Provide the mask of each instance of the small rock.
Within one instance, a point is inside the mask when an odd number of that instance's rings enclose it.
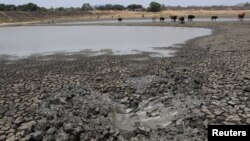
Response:
[[[6,124],[5,126],[0,129],[4,131],[5,131],[9,130],[11,125]]]
[[[212,101],[211,103],[214,105],[218,106],[222,104],[218,101]]]
[[[180,119],[176,121],[176,125],[181,125],[182,123],[182,119]]]
[[[226,121],[230,121],[237,122],[241,121],[240,117],[237,115],[231,115],[227,117],[226,120]]]
[[[192,133],[195,134],[197,134],[199,131],[199,129],[195,128],[196,129],[192,129]]]
[[[73,125],[70,123],[69,123],[65,125],[64,126],[63,128],[66,133],[72,132],[74,129]]]
[[[144,127],[139,127],[140,130],[146,132],[150,132],[150,128]]]
[[[0,140],[5,140],[6,136],[7,135],[1,135],[0,138]]]
[[[23,138],[19,141],[25,141],[30,140],[31,137],[29,133],[28,135],[27,135]]]
[[[120,133],[119,129],[116,129],[114,136],[118,136]]]
[[[58,138],[56,139],[61,140],[66,140],[64,141],[69,140],[69,135],[64,132],[61,130],[60,130],[58,134]]]
[[[56,141],[55,136],[51,135],[46,135],[48,136],[44,136],[43,139],[45,141],[55,141],[55,139]]]
[[[18,117],[14,122],[16,125],[20,125],[23,121],[22,117]]]
[[[213,99],[219,100],[219,97],[217,96],[212,96]]]
[[[244,105],[240,105],[240,108],[243,109],[247,106]]]
[[[244,90],[244,92],[250,92],[250,87],[246,87]]]
[[[32,127],[37,123],[35,121],[31,121],[26,123],[20,124],[22,125],[18,128],[22,130],[27,130],[31,131]]]
[[[247,112],[245,113],[250,112],[250,108],[246,108],[248,107],[244,108],[244,112]]]
[[[103,80],[103,78],[101,77],[97,77],[96,80],[98,82]]]
[[[196,79],[194,81],[195,84],[199,85],[201,83],[200,80]]]
[[[54,129],[56,128],[49,128],[51,129],[47,130],[47,134],[52,135],[53,135],[56,130]]]
[[[63,105],[67,103],[66,100],[66,98],[64,97],[61,97],[54,99],[50,101],[51,104],[58,105]]]
[[[159,115],[161,113],[158,111],[158,107],[154,107],[150,109],[146,112],[146,115],[149,117],[154,117]]]
[[[247,122],[245,123],[250,124],[250,118],[245,121]]]
[[[42,140],[43,136],[42,137],[42,132],[38,131],[36,132],[31,134],[31,140],[37,140],[35,141]]]
[[[0,120],[0,125],[4,125],[5,123],[5,121],[1,119]]]
[[[122,101],[120,102],[124,103],[128,102],[128,97],[126,97],[120,100]]]
[[[4,114],[7,110],[6,108],[1,107],[0,110],[0,114]]]
[[[250,118],[250,114],[246,114],[246,117]]]
[[[13,129],[11,129],[5,132],[6,133],[8,134],[9,133],[15,133],[15,130]]]
[[[237,104],[236,103],[232,101],[229,101],[228,104],[233,106]]]
[[[7,141],[16,141],[17,139],[14,134],[11,134],[10,136],[9,134],[6,140]]]
[[[21,137],[25,135],[25,131],[23,129],[22,131],[18,131],[16,134],[17,137],[20,137],[21,135]]]
[[[203,105],[201,110],[205,113],[209,115],[212,115],[212,113],[207,109],[208,108],[204,106]]]
[[[32,111],[36,111],[34,110],[38,109],[38,104],[32,104],[30,107],[31,112]]]
[[[133,141],[138,141],[140,140],[136,137],[134,137],[129,140]]]
[[[222,110],[218,109],[214,109],[214,114],[217,115],[217,116],[222,114],[224,112]]]
[[[160,112],[158,111],[154,111],[156,112],[152,112],[150,115],[150,117],[155,117],[160,115]]]

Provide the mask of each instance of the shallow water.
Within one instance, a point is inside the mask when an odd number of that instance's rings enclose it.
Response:
[[[156,47],[168,47],[177,44],[181,44],[190,39],[211,34],[211,29],[197,28],[171,27],[149,27],[145,26],[141,27],[137,26],[136,27],[130,26],[23,26],[19,27],[6,27],[0,28],[0,55],[8,55],[22,57],[39,54],[48,54],[60,52],[73,53],[81,53],[97,55],[106,53],[122,55],[123,54],[134,54],[144,52],[154,52],[156,56],[169,56],[176,51],[173,50],[158,48]]]
[[[76,24],[74,25],[83,24],[89,24],[106,23],[118,23],[117,19],[113,19],[111,20],[96,20],[88,21],[72,22],[58,23],[56,24],[63,25],[72,25]],[[138,23],[149,22],[153,22],[153,20],[151,19],[146,18],[144,19],[123,19],[123,21],[121,22],[128,23]],[[215,21],[219,22],[234,21],[238,21],[238,18],[228,18],[222,17],[224,18],[219,18]],[[193,19],[194,23],[196,21],[200,22],[203,21],[205,22],[206,21],[211,21],[211,18],[197,18]],[[166,17],[165,22],[169,22],[171,21],[168,17],[167,19]],[[243,20],[248,21],[250,20],[250,18],[246,18]],[[157,22],[159,22],[159,19],[154,20]]]

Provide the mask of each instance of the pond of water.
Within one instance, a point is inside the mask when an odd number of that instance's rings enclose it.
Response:
[[[134,26],[20,26],[18,27],[4,27],[0,28],[0,55],[8,55],[21,57],[25,57],[36,54],[47,54],[59,52],[72,53],[89,53],[98,54],[109,53],[117,55],[141,53],[142,52],[152,52],[159,56],[170,56],[174,51],[166,48],[177,44],[181,44],[190,39],[211,34],[211,29],[197,28],[171,27]]]

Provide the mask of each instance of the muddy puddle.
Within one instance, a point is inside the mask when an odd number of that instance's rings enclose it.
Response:
[[[164,96],[166,97],[157,97],[142,101],[138,107],[139,108],[133,109],[124,109],[122,112],[118,110],[114,112],[115,121],[118,128],[125,130],[131,131],[135,129],[136,127],[140,126],[151,129],[163,128],[167,126],[172,123],[172,121],[176,119],[180,112],[181,113],[182,113],[181,109],[176,109],[171,106],[169,107],[163,106],[165,105],[161,102],[168,100],[169,96]],[[118,105],[121,106],[118,108],[120,108],[124,107],[122,105]]]
[[[109,100],[112,104],[113,113],[112,114],[114,120],[117,128],[128,131],[132,131],[139,127],[142,128],[152,130],[160,128],[164,128],[168,126],[173,123],[181,124],[182,120],[191,116],[189,112],[190,108],[194,108],[201,103],[200,101],[195,99],[190,96],[185,96],[185,99],[182,94],[176,95],[166,92],[158,96],[142,96],[142,100],[137,107],[128,108],[125,103],[131,99],[126,98],[126,97],[118,102],[116,102]],[[128,84],[132,84],[138,91],[136,92],[143,91],[149,87],[149,85],[156,81],[159,81],[159,78],[156,76],[151,75],[142,77],[134,78],[129,78],[127,82]]]

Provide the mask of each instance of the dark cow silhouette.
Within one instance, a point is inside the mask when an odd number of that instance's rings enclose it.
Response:
[[[245,17],[245,13],[242,13],[238,15],[238,19],[239,21],[243,21],[244,17]]]
[[[188,21],[192,22],[195,17],[194,15],[188,15]]]
[[[185,17],[181,16],[183,17],[179,17],[179,21],[182,25],[183,23],[184,25]]]
[[[160,17],[160,21],[164,22],[165,18],[164,17]]]
[[[177,16],[170,16],[171,21],[176,22],[177,18]]]
[[[212,16],[211,19],[211,21],[215,20],[216,21],[218,17],[219,16]]]
[[[122,22],[123,18],[119,17],[118,20],[118,22]]]

